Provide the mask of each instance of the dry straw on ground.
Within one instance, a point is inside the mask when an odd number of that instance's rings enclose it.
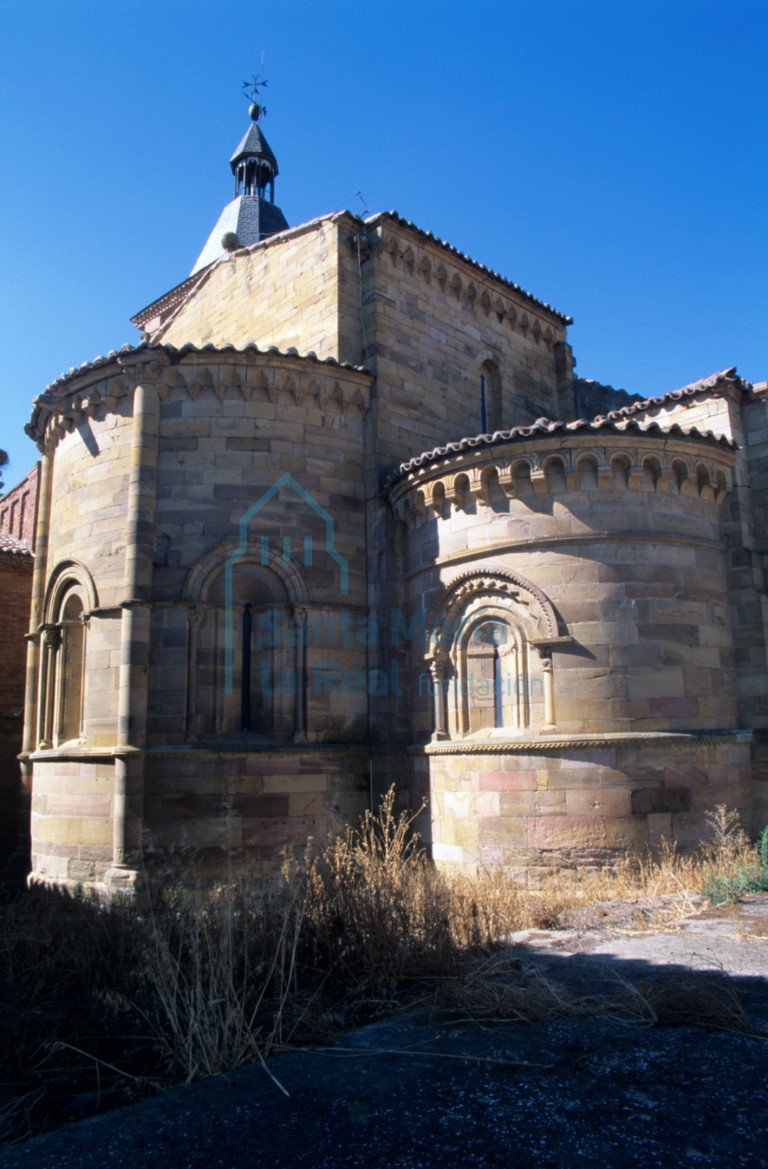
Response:
[[[676,1021],[742,1030],[748,1025],[737,997],[720,989],[675,985],[621,986],[604,996],[579,995],[522,966],[508,938],[527,927],[561,927],[620,915],[624,927],[687,915],[706,890],[735,892],[768,875],[765,839],[762,852],[750,843],[733,814],[721,807],[712,817],[713,840],[690,857],[667,845],[656,857],[628,858],[610,869],[554,874],[536,889],[523,888],[498,871],[471,876],[437,873],[412,833],[413,819],[396,812],[394,791],[388,792],[377,811],[327,845],[318,856],[287,864],[280,879],[269,884],[242,878],[201,890],[156,875],[133,901],[106,905],[35,888],[1,905],[0,998],[4,1053],[0,1058],[0,1134],[10,1139],[133,1099],[167,1085],[215,1074],[297,1044],[324,1042],[342,1030],[417,1002],[450,1016],[528,1021],[559,1016],[582,1018],[601,1013],[624,1025]]]

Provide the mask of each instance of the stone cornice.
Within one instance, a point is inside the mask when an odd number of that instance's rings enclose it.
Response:
[[[721,744],[732,743],[748,746],[753,740],[753,731],[723,731],[714,730],[695,732],[607,732],[603,734],[545,735],[537,737],[510,739],[477,739],[447,740],[410,745],[408,751],[412,754],[440,755],[517,754],[541,754],[574,750],[614,747],[675,747],[703,743]]]
[[[295,350],[283,352],[273,346],[263,350],[252,343],[242,348],[186,345],[180,349],[168,345],[154,346],[145,344],[135,347],[128,346],[63,375],[35,400],[31,421],[25,429],[42,451],[55,445],[64,434],[76,428],[83,419],[95,416],[99,409],[115,410],[120,399],[132,395],[137,384],[153,384],[162,400],[173,390],[183,389],[194,400],[207,391],[218,398],[233,397],[245,400],[260,396],[274,402],[287,393],[296,406],[315,404],[319,409],[342,413],[353,411],[362,416],[367,412],[372,376],[368,370],[329,358],[321,360],[313,353],[302,355]]]
[[[620,444],[623,436],[631,439],[633,444],[644,439],[659,440],[697,441],[727,450],[737,450],[737,444],[724,436],[716,436],[711,431],[701,432],[695,427],[683,428],[677,423],[660,424],[655,422],[641,423],[634,419],[620,418],[616,415],[566,422],[540,418],[534,423],[492,433],[469,436],[422,453],[401,464],[399,468],[391,473],[381,488],[386,492],[392,490],[399,481],[412,473],[422,470],[432,474],[458,459],[475,461],[499,455],[499,447],[527,445],[532,440],[541,444],[551,439],[556,441],[546,449],[565,449],[570,445],[582,450],[584,437],[592,437],[594,445]]]
[[[177,757],[181,755],[232,755],[273,754],[277,755],[296,754],[354,754],[368,756],[371,752],[366,743],[301,742],[285,744],[229,741],[218,743],[211,742],[187,743],[176,746],[157,746],[146,749],[135,747],[108,747],[66,746],[21,754],[16,757],[22,761],[45,762],[98,762],[111,763],[116,759],[128,757]],[[374,749],[374,753],[383,754],[396,753],[407,748]]]

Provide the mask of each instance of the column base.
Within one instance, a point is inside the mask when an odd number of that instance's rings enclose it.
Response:
[[[108,894],[119,893],[134,893],[140,876],[139,871],[125,867],[113,866],[104,873],[103,884]]]

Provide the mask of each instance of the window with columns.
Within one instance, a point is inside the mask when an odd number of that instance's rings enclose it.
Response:
[[[187,725],[187,737],[242,734],[255,735],[269,740],[284,741],[302,731],[305,662],[303,640],[296,635],[297,622],[302,622],[302,608],[291,603],[284,582],[267,567],[251,562],[237,563],[228,592],[224,568],[210,580],[202,598],[189,612],[189,687]]]
[[[524,586],[510,574],[469,576],[449,587],[428,622],[429,689],[433,704],[433,739],[458,739],[475,736],[518,735],[533,727],[537,733],[555,729],[552,647],[570,640],[558,635],[556,617],[547,599],[527,581]]]
[[[38,745],[40,749],[58,748],[64,743],[82,741],[85,736],[84,703],[87,623],[85,595],[80,585],[67,580],[57,590],[51,610],[51,620],[44,625],[41,634],[38,716]]]

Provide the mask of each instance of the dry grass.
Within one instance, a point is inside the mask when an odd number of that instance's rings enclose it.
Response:
[[[394,791],[388,792],[378,812],[327,845],[320,856],[293,864],[275,882],[236,880],[201,891],[162,879],[147,882],[143,897],[107,906],[33,888],[20,900],[0,906],[0,1016],[4,1051],[0,1059],[0,1141],[132,1100],[158,1087],[215,1074],[298,1043],[323,1042],[336,1032],[418,1001],[457,1018],[521,1020],[606,1015],[622,1024],[676,1021],[744,1029],[738,998],[704,984],[622,985],[606,997],[580,996],[522,967],[508,941],[515,931],[594,922],[623,905],[625,925],[653,911],[668,917],[688,913],[705,889],[743,889],[744,874],[765,874],[768,864],[724,807],[712,814],[713,841],[688,858],[666,845],[655,858],[628,858],[609,869],[552,874],[535,889],[524,888],[499,871],[473,876],[436,873],[412,832],[413,819],[395,813]]]

